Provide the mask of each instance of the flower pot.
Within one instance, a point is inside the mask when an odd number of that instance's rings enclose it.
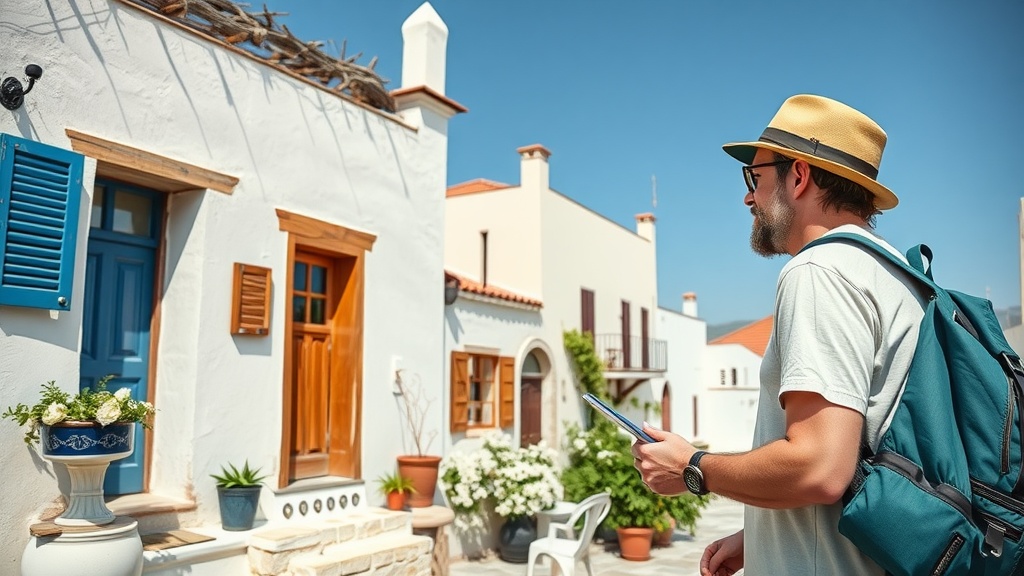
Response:
[[[430,507],[433,503],[441,458],[436,456],[397,456],[399,474],[410,479],[415,489],[414,493],[409,494],[407,502],[410,507]]]
[[[675,518],[668,518],[669,526],[663,530],[659,530],[654,533],[653,544],[660,547],[667,547],[671,545],[673,535],[674,535],[676,524]]]
[[[222,528],[227,531],[246,531],[252,529],[262,486],[246,486],[227,488],[218,486],[218,497],[222,524]]]
[[[501,525],[499,536],[499,556],[505,561],[513,563],[527,563],[530,545],[537,537],[536,527],[531,517],[524,516],[509,518]]]
[[[396,492],[387,492],[386,499],[386,505],[389,510],[403,510],[405,506],[407,498],[406,492]]]
[[[64,421],[53,425],[42,425],[40,429],[40,443],[43,457],[55,463],[63,464],[67,467],[71,481],[71,490],[68,496],[68,506],[64,513],[53,521],[57,524],[65,526],[92,526],[109,524],[114,521],[114,515],[105,505],[103,498],[103,480],[110,462],[129,456],[134,448],[135,422],[116,422],[103,427],[97,422]]]
[[[626,560],[637,561],[644,561],[649,560],[653,534],[654,532],[653,528],[636,528],[638,527],[625,528],[619,527],[616,531],[618,535],[618,539],[621,557]]]

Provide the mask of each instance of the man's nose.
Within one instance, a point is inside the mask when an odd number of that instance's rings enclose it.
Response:
[[[754,204],[754,196],[753,192],[748,191],[746,195],[744,197],[744,204],[749,207],[752,207]]]

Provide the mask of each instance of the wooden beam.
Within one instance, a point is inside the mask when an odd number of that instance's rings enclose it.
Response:
[[[359,256],[368,251],[372,251],[372,246],[376,239],[375,235],[328,223],[320,220],[286,211],[282,209],[275,209],[279,220],[279,229],[302,237],[299,243],[330,251],[355,256]]]
[[[135,183],[165,192],[175,192],[198,189],[209,189],[229,194],[233,192],[240,179],[207,169],[67,128],[65,131],[70,141],[73,150],[98,161],[97,172],[99,176]]]

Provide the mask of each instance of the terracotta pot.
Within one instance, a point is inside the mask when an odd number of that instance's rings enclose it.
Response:
[[[407,503],[411,507],[427,507],[432,505],[437,482],[439,465],[442,457],[432,456],[397,456],[399,475],[410,478],[416,491],[409,495]]]
[[[618,539],[621,557],[626,560],[637,561],[644,561],[649,560],[653,534],[654,532],[653,528],[617,528]]]
[[[405,492],[396,492],[387,492],[386,499],[386,505],[389,510],[401,510],[405,507],[407,496]]]
[[[669,526],[664,530],[657,531],[654,533],[653,544],[660,547],[667,547],[671,545],[673,535],[675,531],[676,523],[675,519],[669,517]]]

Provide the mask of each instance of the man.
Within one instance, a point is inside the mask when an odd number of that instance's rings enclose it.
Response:
[[[798,95],[786,100],[757,142],[725,144],[725,151],[745,164],[742,169],[748,192],[744,199],[754,218],[750,242],[755,253],[767,256],[791,254],[778,279],[772,335],[759,372],[761,388],[752,451],[734,454],[701,453],[680,436],[644,426],[657,443],[634,445],[635,464],[649,488],[661,494],[709,491],[745,503],[744,530],[708,545],[700,564],[702,575],[725,575],[745,567],[745,575],[864,575],[884,572],[837,531],[842,497],[853,477],[862,444],[876,448],[907,375],[925,305],[915,289],[907,288],[903,271],[857,246],[835,242],[800,251],[807,243],[833,231],[864,234],[894,253],[900,253],[871,232],[875,216],[899,203],[895,195],[876,180],[887,135],[869,117],[839,102],[818,96]]]

